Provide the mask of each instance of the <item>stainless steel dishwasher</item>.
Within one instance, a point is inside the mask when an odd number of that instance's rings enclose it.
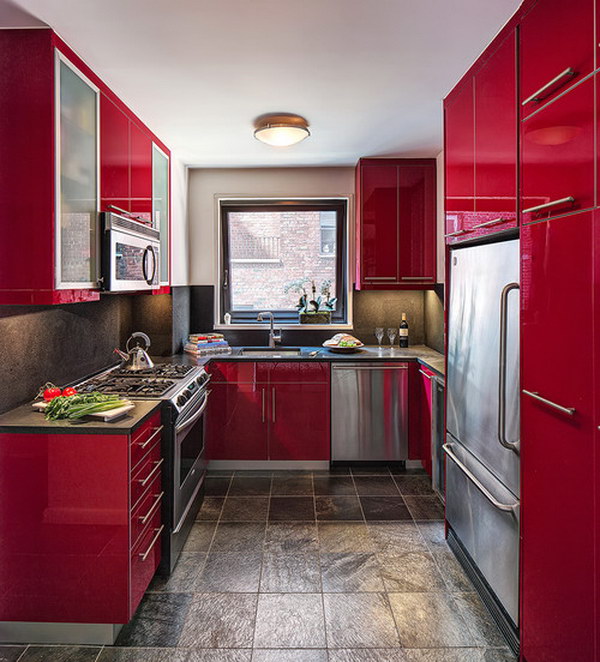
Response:
[[[392,362],[369,363],[361,362],[332,363],[331,390],[332,432],[332,461],[406,461],[408,454],[408,363]]]

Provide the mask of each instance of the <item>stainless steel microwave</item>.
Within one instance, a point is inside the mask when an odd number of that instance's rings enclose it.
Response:
[[[160,268],[160,232],[152,227],[116,214],[107,212],[101,214],[102,242],[102,252],[101,257],[102,273],[101,284],[103,290],[112,292],[135,291],[159,288]]]

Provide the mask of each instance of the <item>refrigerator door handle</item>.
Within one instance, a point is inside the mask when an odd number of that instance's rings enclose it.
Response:
[[[446,454],[454,463],[467,477],[491,504],[496,508],[502,511],[514,513],[517,516],[520,504],[518,501],[512,504],[503,503],[497,500],[469,469],[460,460],[452,451],[451,445],[449,443],[445,443],[442,447]]]
[[[513,282],[506,285],[503,289],[500,298],[500,330],[499,353],[499,374],[498,439],[500,444],[504,447],[518,454],[520,444],[518,440],[513,442],[506,439],[506,380],[507,358],[506,354],[508,327],[508,316],[507,312],[508,306],[508,297],[511,291],[520,289],[519,283]]]

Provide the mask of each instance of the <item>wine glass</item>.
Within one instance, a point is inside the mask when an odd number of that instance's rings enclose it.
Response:
[[[380,327],[376,327],[374,333],[376,338],[378,342],[380,353],[382,350],[382,343],[384,335],[384,328]]]
[[[387,329],[387,334],[389,338],[390,344],[390,349],[392,353],[395,345],[395,340],[397,336],[398,331],[396,327],[391,327]]]

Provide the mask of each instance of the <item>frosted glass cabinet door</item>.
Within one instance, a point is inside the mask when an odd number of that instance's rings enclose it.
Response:
[[[57,287],[76,288],[97,287],[98,219],[98,90],[56,52],[57,89],[57,164],[58,168],[57,207]]]
[[[153,205],[152,214],[154,227],[160,231],[160,248],[161,252],[160,271],[160,283],[165,285],[169,284],[169,266],[170,262],[169,241],[169,158],[160,148],[153,144],[152,157],[152,187]]]

